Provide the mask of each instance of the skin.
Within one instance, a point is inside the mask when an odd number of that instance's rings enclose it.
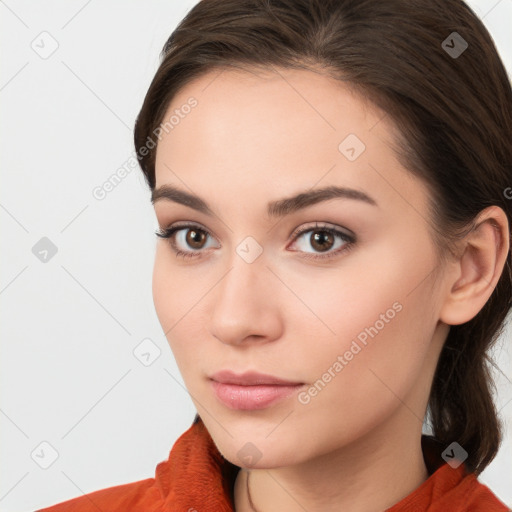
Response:
[[[156,186],[173,185],[201,197],[213,208],[213,217],[162,198],[153,204],[160,229],[181,222],[193,222],[213,234],[194,247],[186,243],[186,228],[175,239],[180,249],[201,255],[187,260],[176,257],[169,240],[158,238],[153,277],[153,294],[156,311],[192,400],[221,454],[235,465],[251,469],[250,490],[257,511],[326,511],[369,512],[393,506],[428,478],[420,444],[422,425],[435,366],[450,327],[474,318],[490,296],[503,269],[509,245],[507,217],[499,207],[489,207],[477,218],[477,228],[461,242],[458,256],[440,264],[429,232],[427,188],[400,165],[391,147],[395,128],[387,117],[341,83],[314,71],[273,69],[261,74],[229,70],[211,72],[187,84],[172,100],[165,119],[193,95],[199,104],[157,143]],[[313,386],[365,328],[373,326],[397,302],[403,308],[305,405],[294,395],[259,411],[229,410],[213,393],[207,376],[222,369],[254,370]],[[340,197],[313,205],[279,219],[267,217],[266,202],[330,185],[350,187],[367,193],[378,205]],[[314,227],[315,222],[326,223],[357,238],[351,249],[324,260],[305,259],[304,255],[324,254],[310,239],[315,230],[292,239],[295,228]],[[348,134],[356,134],[367,149],[351,162],[337,148]],[[250,264],[235,251],[248,235],[255,239],[264,252]],[[239,472],[235,486],[235,510],[251,511],[246,494],[246,471]],[[237,454],[250,441],[261,454],[250,467]],[[345,242],[336,236],[325,251],[334,254]]]

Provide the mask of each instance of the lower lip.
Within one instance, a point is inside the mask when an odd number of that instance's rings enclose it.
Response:
[[[232,409],[241,410],[252,410],[263,409],[280,400],[287,398],[303,386],[302,384],[296,385],[259,385],[245,386],[230,384],[224,384],[212,380],[211,383],[214,391],[218,399],[227,406]]]

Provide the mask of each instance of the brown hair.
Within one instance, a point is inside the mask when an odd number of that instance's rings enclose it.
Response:
[[[511,85],[490,35],[475,13],[461,0],[202,0],[192,8],[169,38],[162,51],[162,61],[150,86],[136,122],[134,139],[137,156],[149,187],[155,188],[155,143],[148,152],[148,143],[161,123],[173,96],[191,80],[211,71],[238,67],[244,69],[280,67],[321,71],[350,85],[389,115],[397,129],[397,156],[407,169],[426,183],[431,191],[431,224],[434,240],[440,255],[471,228],[478,212],[491,205],[501,206],[512,226],[512,202],[505,192],[512,184],[512,94]],[[429,398],[428,411],[434,436],[447,446],[455,440],[468,452],[466,467],[476,474],[480,473],[496,455],[501,441],[501,427],[491,393],[493,388],[488,351],[503,330],[505,320],[512,303],[512,258],[509,250],[505,268],[488,302],[471,321],[451,327],[439,359]],[[450,48],[463,49],[462,40],[469,46],[459,55],[450,52]]]

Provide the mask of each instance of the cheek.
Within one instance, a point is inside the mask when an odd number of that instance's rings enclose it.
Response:
[[[363,264],[355,268],[344,266],[338,270],[330,269],[324,273],[313,276],[290,276],[286,282],[294,282],[294,292],[301,300],[290,301],[288,311],[295,319],[288,324],[298,326],[297,331],[308,350],[314,352],[316,361],[323,355],[341,354],[350,349],[354,340],[358,340],[362,347],[373,338],[384,338],[392,325],[398,323],[403,305],[403,295],[397,285],[396,272],[393,268],[381,268],[372,272],[367,270],[370,266]]]
[[[153,270],[152,283],[152,291],[155,310],[164,331],[170,328],[170,318],[174,309],[174,304],[173,300],[176,296],[174,287],[170,278],[168,269],[160,247],[158,247],[155,254],[155,258]]]
[[[363,343],[371,339],[386,340],[390,343],[405,342],[412,332],[422,335],[422,318],[426,317],[428,321],[433,321],[432,311],[435,298],[431,291],[432,280],[428,278],[436,264],[435,256],[430,245],[428,236],[418,237],[414,243],[403,233],[390,234],[361,249],[353,258],[347,258],[338,271],[327,272],[312,284],[312,279],[303,280],[302,293],[310,307],[325,324],[330,327],[331,334],[330,338],[339,342],[342,347],[356,338]]]
[[[197,277],[197,270],[180,268],[172,261],[176,257],[165,247],[164,242],[157,247],[153,269],[152,286],[153,299],[156,312],[165,333],[177,326],[187,322],[187,312],[193,308],[205,292],[201,290],[205,281]]]
[[[341,314],[337,323],[333,325],[337,335],[317,339],[307,352],[301,354],[302,361],[309,361],[307,374],[309,386],[295,403],[296,419],[303,427],[319,450],[329,450],[333,448],[332,444],[347,443],[363,435],[380,424],[402,407],[406,407],[421,422],[423,412],[414,398],[416,383],[424,369],[431,333],[422,325],[416,305],[411,300],[392,303],[391,308],[387,308],[388,300],[381,302],[374,298],[366,303],[365,314],[359,314],[356,320]],[[319,433],[318,425],[330,425],[332,436],[329,440]],[[378,317],[381,311],[386,315],[388,323]]]
[[[173,269],[169,259],[173,256],[167,255],[164,247],[158,247],[156,253],[153,271],[152,286],[153,299],[155,310],[163,331],[168,341],[178,366],[184,357],[183,350],[187,344],[181,344],[182,348],[180,350],[180,344],[175,341],[187,336],[183,333],[183,329],[187,324],[188,318],[186,313],[190,308],[189,303],[193,303],[192,301],[194,297],[191,297],[190,285],[186,286],[182,274],[179,270]]]
[[[187,375],[189,368],[201,368],[201,342],[205,339],[204,328],[204,323],[196,320],[205,316],[204,307],[208,302],[202,298],[212,286],[204,279],[197,278],[198,273],[192,266],[188,269],[178,268],[173,262],[174,255],[168,253],[163,245],[156,249],[152,280],[152,292],[155,311],[182,375]]]
[[[363,254],[354,268],[344,268],[336,273],[328,273],[315,279],[313,287],[311,278],[296,280],[298,285],[295,290],[314,314],[297,308],[294,312],[296,331],[304,341],[304,345],[297,345],[297,361],[311,361],[307,377],[312,384],[320,379],[319,387],[331,388],[348,407],[360,400],[373,402],[382,398],[382,393],[393,396],[387,386],[400,396],[405,394],[422,368],[436,324],[435,295],[431,290],[432,281],[427,277],[433,268],[433,258],[427,247],[413,248],[400,254],[390,246],[373,253],[372,257],[365,259]]]

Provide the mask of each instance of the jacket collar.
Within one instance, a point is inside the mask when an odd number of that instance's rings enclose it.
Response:
[[[234,512],[234,502],[233,493],[235,480],[240,467],[234,465],[222,456],[215,444],[201,419],[197,415],[191,427],[178,438],[171,450],[167,461],[157,464],[155,476],[156,483],[164,500],[164,510],[169,510],[211,512]]]

